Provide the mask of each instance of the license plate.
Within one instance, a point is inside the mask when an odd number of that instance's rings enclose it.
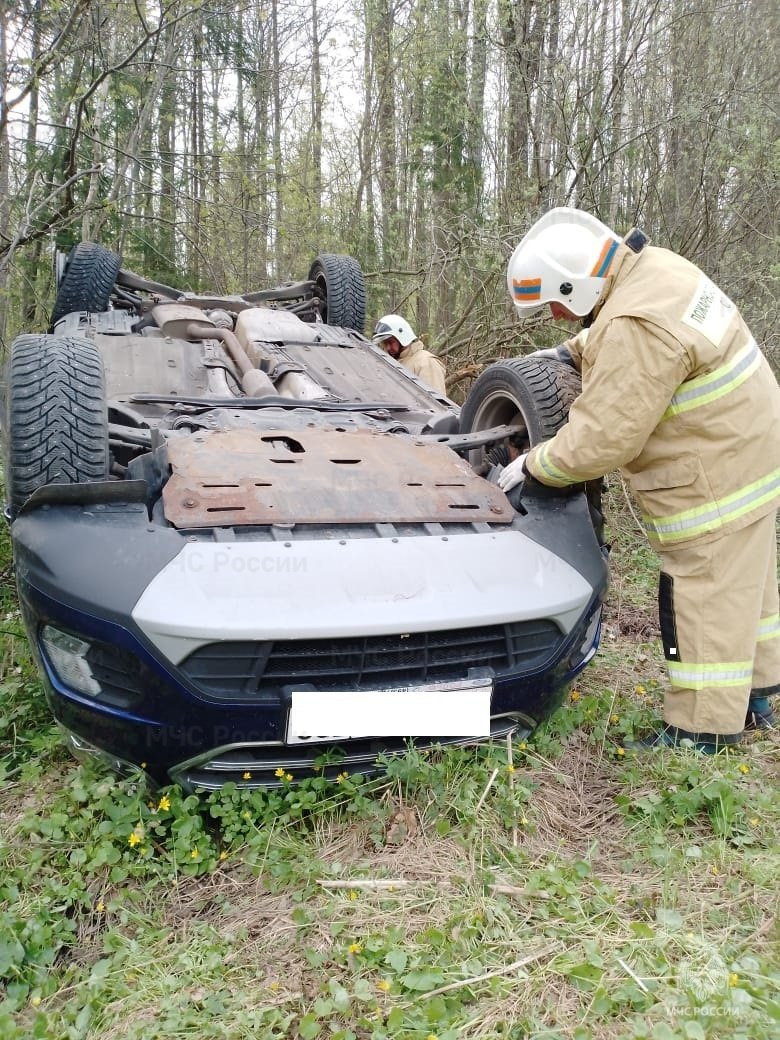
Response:
[[[490,708],[492,685],[491,680],[475,680],[454,684],[446,683],[420,687],[405,687],[366,691],[293,691],[286,736],[287,743],[303,743],[369,737],[482,737],[490,734]]]

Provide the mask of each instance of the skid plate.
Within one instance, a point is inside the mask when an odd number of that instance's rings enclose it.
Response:
[[[328,523],[511,522],[515,513],[501,490],[475,474],[466,461],[444,445],[427,443],[404,436],[374,431],[317,430],[283,431],[230,430],[201,433],[169,443],[168,452],[173,474],[162,491],[166,518],[178,528],[308,523]]]

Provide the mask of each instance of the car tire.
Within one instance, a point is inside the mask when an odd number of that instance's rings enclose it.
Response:
[[[80,242],[71,249],[58,287],[51,318],[51,331],[62,317],[75,311],[102,312],[108,309],[111,295],[121,263],[119,255],[97,244],[89,242]]]
[[[10,515],[14,516],[33,492],[47,484],[69,484],[107,480],[109,475],[108,427],[103,360],[98,348],[91,342],[73,337],[46,335],[21,335],[12,343],[7,372],[5,441],[6,499]]]
[[[460,432],[476,432],[500,425],[521,425],[526,433],[519,438],[528,442],[517,444],[522,451],[552,437],[567,421],[569,408],[581,391],[580,375],[566,364],[555,360],[530,357],[522,357],[497,362],[484,370],[473,385],[461,410]]]
[[[318,256],[314,261],[309,272],[309,280],[314,282],[320,317],[326,324],[352,329],[363,333],[365,328],[366,298],[365,280],[359,264],[354,258],[345,255],[325,253]]]
[[[520,453],[553,436],[568,422],[569,408],[581,391],[581,377],[568,363],[550,358],[522,357],[494,363],[482,372],[471,389],[461,411],[460,432],[476,432],[500,425],[519,425],[523,428],[514,443]],[[603,478],[587,481],[584,486],[593,527],[600,544],[604,545],[604,520],[602,508]],[[487,449],[471,451],[470,464],[479,471],[489,465],[505,465],[510,460],[506,446],[503,442]]]

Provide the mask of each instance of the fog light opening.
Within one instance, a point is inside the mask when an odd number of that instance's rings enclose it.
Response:
[[[93,674],[87,656],[92,644],[72,634],[50,625],[45,625],[40,632],[40,641],[45,651],[50,664],[57,677],[64,685],[88,696],[97,697],[101,692],[101,686]]]

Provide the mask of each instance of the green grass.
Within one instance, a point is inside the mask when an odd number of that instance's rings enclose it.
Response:
[[[544,1038],[653,1040],[775,1037],[780,1019],[776,879],[780,863],[777,743],[758,739],[731,755],[709,759],[681,752],[634,759],[620,754],[621,737],[656,716],[664,677],[654,621],[655,560],[637,534],[619,488],[612,490],[613,584],[601,650],[562,709],[528,743],[497,747],[408,754],[371,782],[313,780],[264,794],[230,788],[212,796],[185,796],[175,788],[152,793],[71,761],[63,751],[29,660],[8,570],[3,571],[0,748],[0,1034],[5,1040],[56,1038],[235,1040],[246,1038]]]

